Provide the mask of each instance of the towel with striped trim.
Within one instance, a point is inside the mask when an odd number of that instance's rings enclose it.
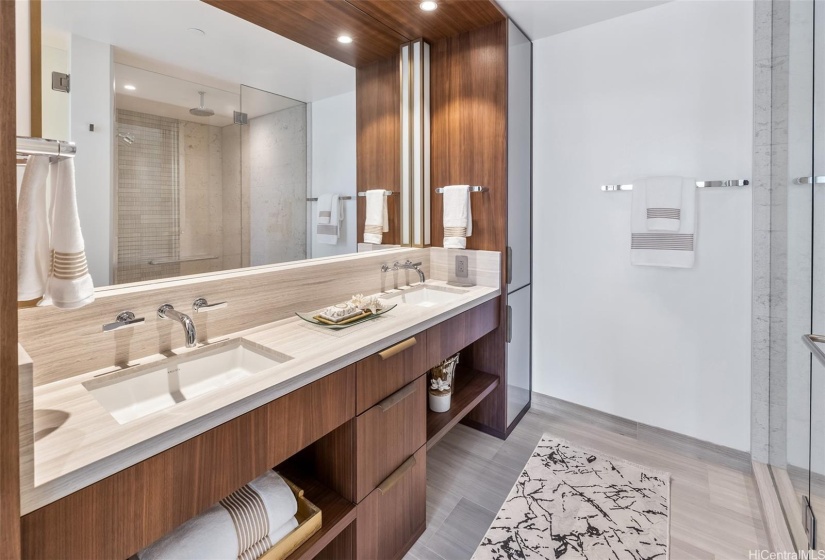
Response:
[[[695,180],[690,178],[679,178],[681,197],[665,205],[650,206],[651,201],[656,199],[649,190],[655,188],[656,178],[634,180],[633,185],[631,211],[631,261],[632,265],[680,268],[693,268],[695,261],[696,233],[696,187]]]

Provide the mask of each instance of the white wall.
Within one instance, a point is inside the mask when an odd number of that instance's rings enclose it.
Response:
[[[311,197],[317,197],[321,194],[330,193],[352,196],[352,200],[343,202],[345,215],[337,246],[318,243],[314,234],[317,221],[317,203],[311,203],[310,216],[311,256],[315,258],[357,252],[356,235],[357,231],[356,214],[356,138],[355,91],[311,103]]]
[[[742,450],[750,449],[751,195],[749,189],[705,189],[698,193],[697,257],[693,270],[633,267],[629,263],[630,192],[600,192],[601,184],[631,183],[636,177],[677,174],[706,180],[750,177],[752,133],[752,3],[745,1],[677,1],[537,41],[534,56],[534,246],[534,390],[620,416]]]
[[[89,269],[95,284],[99,286],[109,285],[111,281],[112,195],[112,152],[113,118],[112,92],[113,82],[111,46],[74,35],[71,42],[70,55],[71,90],[71,140],[77,144],[77,154],[75,160],[78,210]],[[89,130],[89,124],[94,124],[94,133]]]

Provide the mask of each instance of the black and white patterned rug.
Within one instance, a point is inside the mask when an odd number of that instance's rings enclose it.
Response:
[[[576,447],[564,440],[544,434],[474,555],[474,560],[536,559],[553,558],[560,559],[667,560],[669,551],[669,520],[670,474],[647,468],[591,450]]]

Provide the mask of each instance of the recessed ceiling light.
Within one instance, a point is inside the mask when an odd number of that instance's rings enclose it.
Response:
[[[342,35],[337,38],[338,42],[345,44],[349,44],[353,42],[353,38],[347,35]]]
[[[135,85],[127,84],[123,86],[124,88],[125,89],[131,91],[135,91],[136,89]]]
[[[188,32],[192,34],[192,35],[201,36],[205,36],[206,34],[207,33],[203,30],[199,28],[191,27],[193,28],[188,28]]]
[[[437,2],[436,2],[432,0],[426,0],[422,2],[421,2],[419,6],[421,10],[426,11],[435,11],[438,6]]]

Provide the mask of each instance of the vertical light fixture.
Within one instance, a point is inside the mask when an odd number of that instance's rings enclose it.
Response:
[[[402,244],[420,247],[430,246],[430,107],[429,103],[430,91],[430,45],[422,39],[401,46],[401,147],[402,151],[401,164],[401,192]]]

